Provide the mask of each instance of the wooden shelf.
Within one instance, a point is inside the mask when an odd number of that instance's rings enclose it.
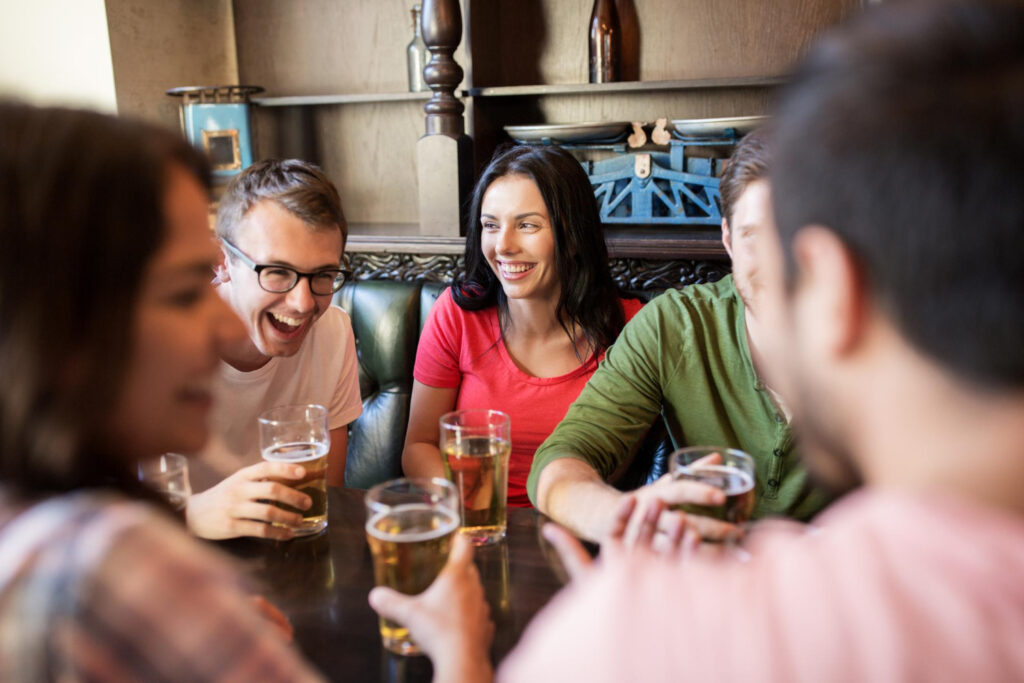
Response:
[[[379,235],[351,234],[346,245],[346,252],[355,253],[435,254],[441,254],[462,255],[465,250],[465,241],[463,237],[452,237],[409,235]]]
[[[646,228],[642,226],[624,228],[620,225],[610,226],[605,225],[606,242],[611,258],[633,258],[657,260],[676,259],[711,260],[729,260],[721,239],[721,233],[717,228],[699,229],[681,227],[673,228]]]
[[[298,106],[308,106],[350,104],[415,101],[425,101],[431,97],[432,93],[428,90],[418,92],[342,94],[313,95],[251,98],[254,104],[267,107]]]
[[[740,88],[767,88],[779,85],[785,82],[785,78],[780,76],[758,77],[671,80],[659,81],[636,81],[593,84],[589,83],[513,86],[487,87],[473,88],[463,91],[465,95],[476,97],[510,97],[556,95],[577,95],[686,90]]]
[[[635,227],[625,228],[617,226],[605,226],[606,242],[611,258],[633,258],[659,260],[673,259],[714,260],[727,260],[727,255],[722,244],[720,232],[716,229],[698,230],[684,229],[680,232],[672,229]],[[440,254],[461,255],[465,249],[465,238],[459,237],[424,236],[416,234],[367,234],[353,231],[346,245],[346,251],[352,253]]]
[[[757,77],[652,81],[639,81],[593,84],[589,83],[512,86],[470,88],[459,91],[462,97],[510,97],[560,95],[576,95],[734,88],[767,88],[779,85],[785,82],[784,76]],[[253,103],[265,107],[330,105],[411,101],[426,101],[433,94],[429,91],[413,92],[309,95],[252,98]]]

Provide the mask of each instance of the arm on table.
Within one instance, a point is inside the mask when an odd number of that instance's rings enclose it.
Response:
[[[623,494],[606,483],[606,479],[628,459],[662,409],[665,382],[676,381],[675,365],[682,361],[675,355],[666,356],[661,337],[666,326],[681,324],[676,320],[665,320],[658,305],[653,302],[640,311],[626,326],[563,420],[536,452],[530,478],[535,486],[535,504],[543,513],[589,540],[599,541],[611,531],[615,511]],[[721,491],[695,482],[673,482],[667,475],[654,483],[636,490],[638,519],[643,518],[646,508],[658,500],[670,505],[686,503],[707,503],[721,499]],[[734,527],[693,515],[687,523],[703,536],[718,537],[735,531]],[[659,529],[665,532],[679,521],[682,513],[670,511],[660,516]],[[637,522],[626,533],[627,540],[632,540],[639,531]]]
[[[585,462],[571,457],[562,457],[549,463],[541,472],[537,487],[538,509],[586,539],[597,543],[614,533],[622,500],[627,495],[635,496],[637,511],[630,519],[630,526],[624,535],[627,542],[633,542],[641,531],[640,522],[649,514],[656,515],[658,531],[673,537],[676,529],[683,523],[702,537],[718,539],[737,533],[733,525],[697,515],[688,515],[672,510],[660,511],[666,506],[690,503],[709,505],[724,504],[725,495],[720,489],[693,481],[674,481],[669,473],[655,482],[628,493],[621,492],[604,482],[595,470]]]
[[[442,415],[455,409],[458,388],[442,388],[429,386],[416,380],[413,385],[409,421],[402,458],[403,470],[406,476],[445,477],[441,454],[439,448],[439,420]]]
[[[331,444],[327,458],[328,464],[327,481],[328,485],[342,487],[345,483],[345,472],[347,448],[348,426],[345,425],[330,431]]]

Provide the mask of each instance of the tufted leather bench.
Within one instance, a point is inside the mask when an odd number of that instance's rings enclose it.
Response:
[[[364,489],[391,478],[402,476],[401,458],[408,421],[415,355],[420,333],[432,306],[447,284],[418,281],[361,280],[346,284],[334,297],[334,302],[349,313],[352,322],[358,354],[360,390],[363,403],[363,414],[350,425],[346,467],[346,486]],[[635,488],[664,473],[667,457],[672,449],[660,420],[650,432],[630,465],[615,482],[623,490]]]

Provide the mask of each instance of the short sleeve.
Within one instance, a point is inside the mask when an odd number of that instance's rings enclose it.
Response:
[[[435,304],[430,313],[420,337],[414,368],[414,378],[423,384],[439,388],[454,388],[459,386],[461,381],[460,355],[464,328],[464,315],[452,298],[450,288],[444,291]]]
[[[339,309],[341,325],[340,338],[345,341],[341,346],[343,355],[341,368],[334,391],[331,405],[328,428],[332,430],[340,428],[354,421],[362,412],[362,405],[360,393],[357,356],[354,335],[350,319],[347,313]]]
[[[623,309],[624,317],[624,322],[627,323],[640,311],[644,304],[644,303],[641,299],[633,298],[622,298],[620,301]]]

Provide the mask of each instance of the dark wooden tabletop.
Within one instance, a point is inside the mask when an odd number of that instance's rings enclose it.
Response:
[[[289,617],[295,630],[295,641],[307,658],[330,679],[352,681],[429,681],[432,669],[425,657],[401,657],[388,652],[381,647],[377,616],[368,605],[367,594],[373,586],[372,562],[364,531],[365,515],[362,490],[333,488],[328,493],[328,531],[313,538],[277,542],[254,539],[239,539],[218,544],[237,558],[255,580],[265,596]],[[502,543],[476,549],[475,557],[496,628],[492,657],[499,662],[514,646],[530,620],[562,586],[548,562],[549,550],[544,548],[537,527],[545,518],[532,509],[509,509],[507,538]]]

